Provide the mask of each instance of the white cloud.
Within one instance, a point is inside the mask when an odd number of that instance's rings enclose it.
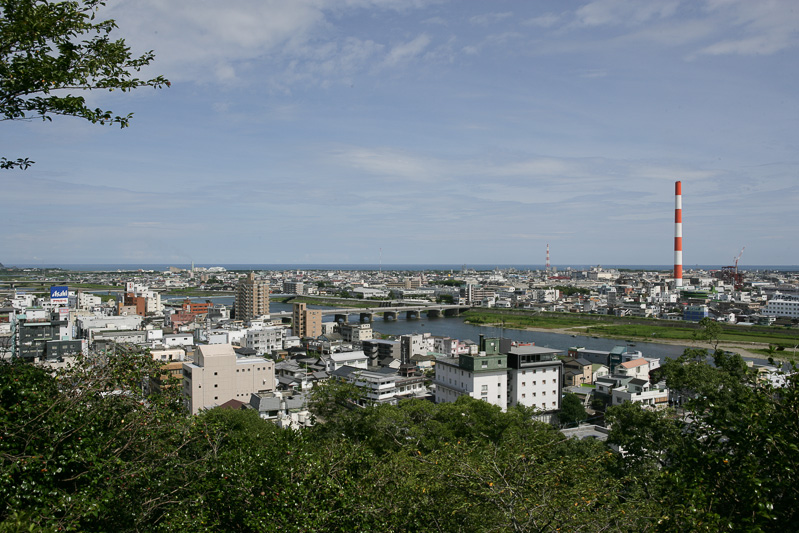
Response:
[[[620,25],[635,26],[654,19],[668,18],[674,14],[679,4],[679,0],[649,0],[645,1],[631,0],[595,0],[578,9],[575,14],[579,25],[588,26]]]
[[[166,2],[155,0],[125,0],[109,5],[100,15],[115,18],[120,27],[119,34],[124,36],[135,51],[155,50],[157,60],[150,69],[167,73],[172,82],[189,81],[231,83],[239,81],[242,70],[259,70],[259,64],[274,75],[279,75],[287,68],[287,81],[319,81],[313,77],[317,71],[326,69],[333,71],[342,66],[350,73],[356,61],[364,61],[383,46],[368,39],[339,35],[333,22],[340,13],[363,9],[407,11],[424,7],[429,1],[381,0],[349,0],[343,3],[335,0],[239,0],[222,4],[214,0],[173,0]],[[393,48],[385,62],[393,64],[418,54],[431,40],[425,35]],[[327,56],[328,62],[304,66],[300,62],[320,60],[320,56]],[[277,85],[288,85],[278,80]],[[362,50],[356,50],[359,42]]]
[[[389,52],[384,61],[385,66],[393,66],[410,60],[421,55],[430,43],[431,39],[428,35],[422,34],[410,41],[396,45]]]
[[[767,55],[796,46],[799,42],[799,8],[788,2],[773,0],[762,0],[755,2],[735,0],[708,0],[707,12],[711,17],[725,21],[741,37],[723,39],[704,48],[698,53],[712,55],[730,54],[749,55]]]

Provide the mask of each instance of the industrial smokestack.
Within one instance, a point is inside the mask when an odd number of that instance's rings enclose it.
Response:
[[[547,244],[546,247],[546,272],[549,272],[550,270],[550,255],[549,244]]]
[[[681,186],[681,181],[676,181],[675,186],[675,228],[674,251],[674,275],[676,287],[682,287],[683,283],[682,268],[682,209]]]

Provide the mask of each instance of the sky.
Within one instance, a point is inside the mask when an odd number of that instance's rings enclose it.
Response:
[[[548,243],[553,264],[669,264],[673,263],[674,181],[682,180],[684,264],[730,264],[745,246],[739,265],[799,265],[799,56],[799,4],[785,0],[598,0],[594,1],[342,0],[110,0],[99,16],[117,20],[117,34],[138,54],[154,49],[156,59],[141,76],[165,75],[171,88],[86,93],[89,105],[134,114],[129,128],[94,125],[76,118],[0,122],[0,155],[36,161],[28,170],[0,171],[0,261],[4,264],[156,263],[439,264],[543,264]]]

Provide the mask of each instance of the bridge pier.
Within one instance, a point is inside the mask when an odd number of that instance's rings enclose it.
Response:
[[[373,319],[373,314],[370,312],[364,312],[360,313],[360,322],[363,323],[371,323]]]
[[[346,314],[338,314],[338,313],[334,315],[334,318],[335,322],[340,323],[346,323],[348,320],[348,315]]]
[[[459,315],[459,310],[460,309],[457,308],[453,309],[448,309],[444,310],[444,316],[447,317],[458,317]]]
[[[437,318],[441,316],[442,311],[438,309],[431,309],[427,310],[427,317],[430,318]]]
[[[418,319],[420,315],[419,311],[414,310],[410,310],[406,312],[406,318],[407,320]]]
[[[385,321],[396,321],[397,319],[397,313],[392,311],[387,311],[383,313],[383,317]]]

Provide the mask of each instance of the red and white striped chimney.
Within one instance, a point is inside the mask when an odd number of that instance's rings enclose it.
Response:
[[[682,206],[681,181],[676,181],[675,186],[675,218],[674,253],[674,275],[676,287],[682,287],[683,283],[682,268]]]
[[[549,272],[550,270],[550,255],[549,244],[547,244],[546,247],[546,272]]]

